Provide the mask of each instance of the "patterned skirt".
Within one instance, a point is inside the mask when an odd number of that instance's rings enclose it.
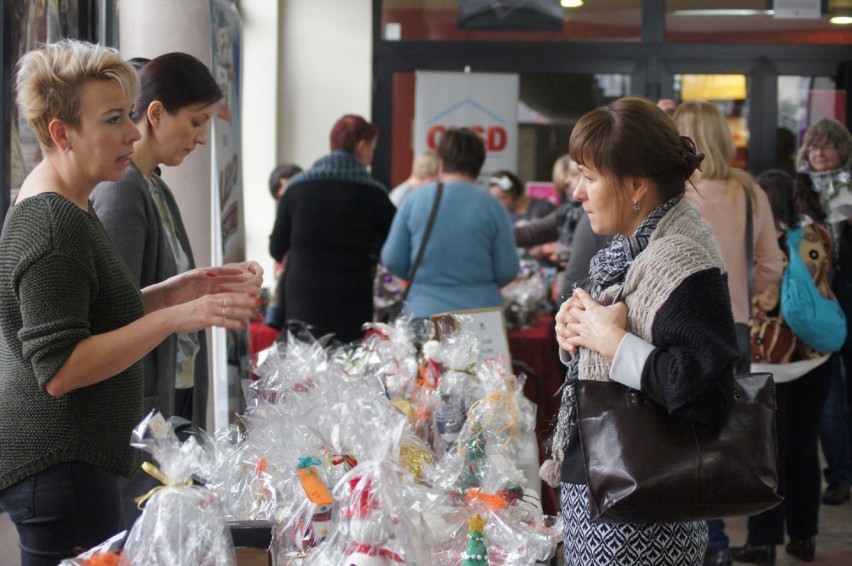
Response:
[[[589,512],[585,485],[561,483],[561,510],[565,524],[564,541],[564,566],[701,566],[708,540],[706,521],[688,522],[638,524],[590,523]]]

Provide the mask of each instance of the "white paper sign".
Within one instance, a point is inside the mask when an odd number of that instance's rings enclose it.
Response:
[[[415,156],[436,148],[442,132],[451,127],[469,127],[478,133],[485,143],[487,154],[482,170],[482,176],[502,169],[517,171],[517,121],[519,90],[519,77],[515,74],[417,71],[416,76],[414,147]]]
[[[774,0],[774,17],[779,19],[802,18],[821,18],[821,0]]]
[[[472,331],[479,339],[479,361],[494,360],[501,364],[508,372],[512,374],[511,357],[503,307],[495,307],[493,308],[474,309],[455,311],[433,315],[431,319],[435,321],[444,317],[449,317],[455,315],[464,315],[455,319],[461,320],[466,330]]]

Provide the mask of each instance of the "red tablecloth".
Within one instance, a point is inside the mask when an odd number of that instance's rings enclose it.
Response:
[[[549,442],[554,428],[561,400],[557,394],[563,380],[565,369],[558,357],[558,346],[556,342],[554,316],[546,314],[540,314],[534,327],[508,331],[509,345],[515,372],[528,373],[523,392],[527,397],[538,405],[536,433],[539,443],[540,461],[546,459],[545,443]],[[559,509],[555,490],[542,483],[542,506],[545,514],[556,515]]]

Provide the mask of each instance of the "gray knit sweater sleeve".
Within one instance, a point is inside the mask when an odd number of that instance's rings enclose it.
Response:
[[[80,340],[124,326],[143,315],[141,292],[94,214],[84,211],[57,193],[44,193],[26,199],[9,210],[0,241],[0,490],[53,465],[77,459],[129,476],[138,458],[129,444],[131,428],[141,419],[142,371],[138,363],[111,378],[55,398],[45,392],[44,386],[65,362]]]

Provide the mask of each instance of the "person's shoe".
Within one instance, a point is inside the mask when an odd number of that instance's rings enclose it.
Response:
[[[734,547],[729,550],[732,558],[735,562],[739,562],[756,564],[760,566],[774,566],[776,561],[776,552],[775,545],[756,545],[748,543],[741,547]]]
[[[731,566],[732,562],[729,549],[727,548],[716,548],[708,547],[705,552],[703,563],[703,566]]]
[[[802,539],[791,539],[786,546],[785,549],[787,553],[798,558],[803,561],[808,562],[813,562],[815,559],[815,538],[813,537]]]
[[[851,487],[836,483],[831,483],[826,489],[822,497],[822,503],[829,505],[839,505],[850,499],[850,488]]]

